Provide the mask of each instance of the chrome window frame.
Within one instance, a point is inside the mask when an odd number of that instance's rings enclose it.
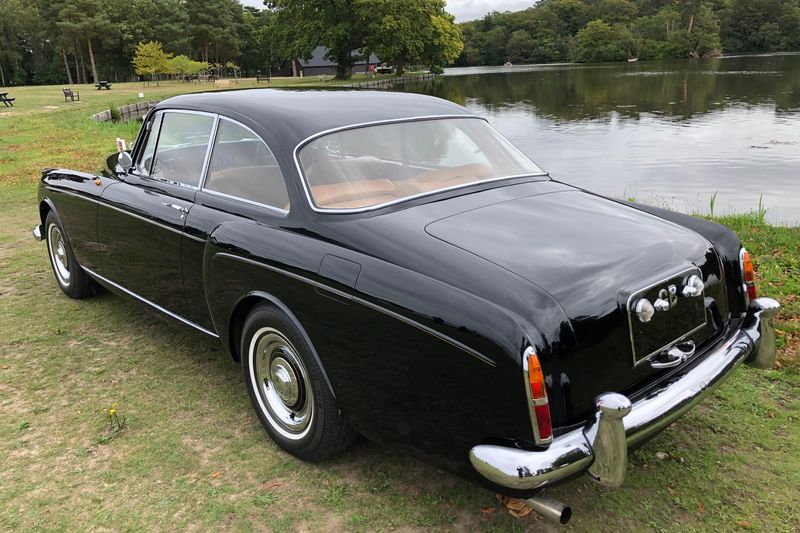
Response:
[[[473,119],[483,120],[491,128],[501,135],[484,117],[468,114],[451,114],[449,115],[434,115],[382,120],[359,123],[333,128],[316,133],[300,141],[293,150],[293,158],[307,200],[312,210],[319,213],[340,214],[363,213],[402,203],[416,199],[440,193],[477,185],[519,178],[547,176],[547,172],[540,169],[541,173],[529,173],[498,177],[444,188],[425,192],[391,201],[360,208],[326,208],[318,207],[315,203],[301,165],[299,161],[299,151],[309,143],[321,137],[338,132],[359,129],[374,126],[416,122],[434,120],[463,119]],[[526,159],[530,159],[509,141],[512,147],[516,149]]]
[[[206,157],[201,178],[198,189],[208,194],[241,202],[258,207],[262,207],[275,212],[284,216],[288,215],[291,208],[291,198],[289,198],[289,210],[245,198],[208,189],[206,186],[210,164],[210,160],[213,155],[213,149],[216,143],[216,138],[218,134],[220,122],[225,120],[245,129],[254,135],[267,149],[270,154],[273,158],[284,182],[288,196],[289,189],[286,177],[280,167],[274,153],[267,142],[257,133],[247,126],[238,121],[223,115],[216,114],[216,120],[214,125],[213,134]]]
[[[188,114],[213,117],[213,121],[209,139],[206,148],[203,165],[201,169],[198,185],[196,186],[180,182],[175,182],[168,180],[152,177],[152,166],[148,176],[144,176],[136,173],[137,178],[144,180],[149,180],[155,183],[164,184],[178,187],[189,190],[199,190],[204,178],[207,169],[212,142],[216,135],[217,127],[219,120],[219,115],[215,113],[200,111],[177,109],[167,108],[157,109],[153,113],[153,115],[160,113],[162,114],[162,124],[159,130],[159,137],[154,152],[154,158],[153,165],[155,162],[155,157],[158,153],[161,130],[163,127],[163,115],[170,113]],[[137,166],[142,154],[143,146],[136,155]]]

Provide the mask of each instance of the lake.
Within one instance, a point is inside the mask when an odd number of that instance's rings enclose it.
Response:
[[[483,116],[556,179],[606,195],[627,198],[686,212],[709,213],[712,196],[716,193],[715,214],[755,210],[763,201],[770,223],[800,225],[800,55],[772,55],[709,59],[593,65],[554,65],[454,68],[432,81],[407,86],[406,90],[440,96],[467,107],[477,115]]]

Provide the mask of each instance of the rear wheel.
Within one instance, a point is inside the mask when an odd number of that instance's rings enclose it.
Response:
[[[249,396],[262,424],[272,439],[286,451],[304,460],[317,461],[326,459],[345,449],[357,435],[342,415],[312,350],[302,333],[286,315],[275,307],[264,304],[256,307],[247,318],[243,328],[241,349],[243,373]]]
[[[56,281],[63,292],[72,298],[79,299],[87,297],[93,294],[93,284],[91,279],[77,262],[68,241],[62,225],[55,213],[50,211],[45,220],[45,233],[49,259]]]

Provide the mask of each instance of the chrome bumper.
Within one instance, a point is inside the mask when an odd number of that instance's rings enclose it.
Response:
[[[41,241],[44,239],[42,229],[42,225],[41,224],[35,226],[32,232],[33,236],[37,241]]]
[[[535,490],[581,472],[586,472],[595,480],[607,486],[620,486],[624,481],[628,449],[644,441],[667,426],[713,391],[742,360],[757,368],[773,368],[776,358],[775,335],[772,322],[781,305],[771,298],[759,298],[751,303],[740,328],[702,361],[658,392],[633,403],[623,395],[611,393],[601,395],[597,400],[595,417],[586,426],[556,438],[546,451],[529,451],[493,445],[479,445],[472,448],[468,456],[473,466],[482,476],[500,486],[518,490]]]

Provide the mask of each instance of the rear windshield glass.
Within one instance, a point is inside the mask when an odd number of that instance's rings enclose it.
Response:
[[[544,174],[539,168],[501,136],[483,120],[474,118],[417,121],[370,126],[332,133],[318,138],[303,146],[299,153],[299,160],[314,203],[317,207],[329,209],[355,209],[372,207],[450,188],[498,178]]]

